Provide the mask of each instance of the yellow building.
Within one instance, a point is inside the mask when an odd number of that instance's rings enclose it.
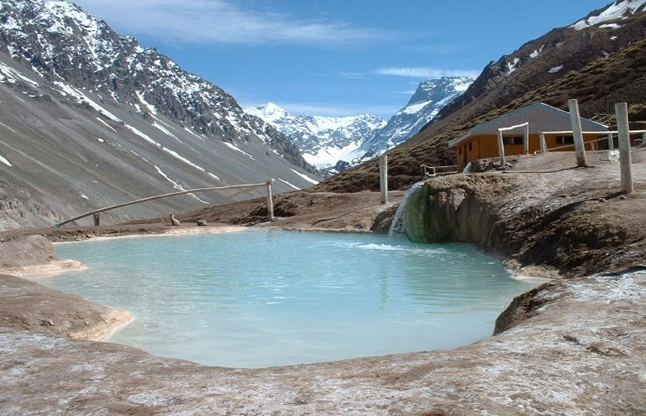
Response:
[[[499,136],[501,134],[505,156],[536,152],[541,150],[541,140],[546,150],[551,151],[557,150],[574,151],[574,143],[570,113],[543,103],[536,103],[518,109],[482,124],[476,126],[463,136],[449,141],[449,147],[456,149],[456,154],[458,170],[462,171],[469,162],[481,159],[500,156],[499,145]],[[581,117],[581,124],[586,150],[594,150],[605,147],[605,142],[596,142],[599,138],[607,137],[608,127],[604,125]]]

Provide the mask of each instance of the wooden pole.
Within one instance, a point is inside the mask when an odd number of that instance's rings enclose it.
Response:
[[[384,204],[388,203],[388,167],[387,154],[381,155],[379,160],[380,178],[381,203]]]
[[[267,189],[267,193],[268,219],[270,221],[274,221],[274,209],[273,202],[272,189],[272,185],[274,182],[274,178],[270,179],[266,182]]]
[[[524,133],[524,154],[528,154],[529,152],[529,124],[528,122],[525,126]]]
[[[608,146],[609,150],[613,150],[614,148],[614,143],[613,136],[612,134],[608,134]]]
[[[99,212],[93,214],[94,224],[94,226],[100,226],[101,218],[101,213]]]
[[[503,134],[502,130],[498,129],[498,145],[499,149],[500,165],[501,168],[505,168],[506,164],[505,153],[504,147]]]
[[[627,103],[616,103],[615,107],[617,122],[618,140],[620,155],[620,166],[622,190],[627,194],[633,193],[632,167],[629,126]]]
[[[577,167],[588,167],[586,156],[583,138],[581,122],[579,111],[578,102],[576,99],[570,99],[568,103],[570,114],[574,140],[575,150],[577,161]]]
[[[540,134],[540,145],[541,153],[547,153],[547,148],[546,143],[545,134],[546,133],[542,132]]]

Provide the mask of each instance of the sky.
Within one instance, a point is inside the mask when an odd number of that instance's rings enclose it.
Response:
[[[295,114],[338,116],[373,114],[388,118],[405,105],[421,81],[447,76],[477,76],[490,61],[495,61],[555,28],[569,25],[612,2],[608,0],[322,0],[133,0],[116,2],[112,0],[74,0],[85,12],[105,20],[118,34],[135,37],[143,47],[151,47],[174,60],[184,69],[210,81],[234,96],[243,108],[272,102]]]

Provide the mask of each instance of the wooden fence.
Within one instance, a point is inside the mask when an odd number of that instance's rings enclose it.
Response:
[[[86,217],[93,216],[95,226],[100,225],[100,214],[107,211],[142,203],[164,198],[186,194],[222,190],[244,188],[250,188],[254,189],[263,187],[267,187],[268,219],[273,222],[274,216],[272,190],[273,178],[264,183],[246,184],[242,184],[216,187],[200,188],[169,193],[143,198],[90,211],[69,219],[56,223],[53,228],[58,228],[64,225]]]

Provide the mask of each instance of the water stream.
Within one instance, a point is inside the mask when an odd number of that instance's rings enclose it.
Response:
[[[406,231],[404,221],[404,214],[409,207],[409,203],[411,199],[425,183],[421,181],[412,185],[410,189],[404,194],[400,202],[396,212],[393,218],[388,234],[389,238],[393,238],[399,236],[406,236]]]

